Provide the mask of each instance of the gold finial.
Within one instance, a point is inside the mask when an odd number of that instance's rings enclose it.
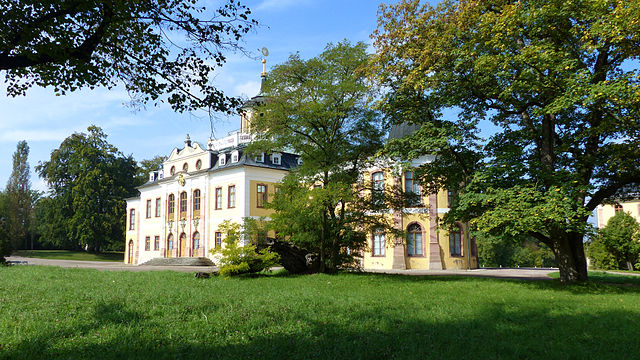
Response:
[[[265,58],[262,59],[263,69],[262,74],[260,75],[265,76],[266,74],[266,59],[265,59],[269,54],[269,53],[268,49],[265,47],[264,46],[261,50],[262,54]]]

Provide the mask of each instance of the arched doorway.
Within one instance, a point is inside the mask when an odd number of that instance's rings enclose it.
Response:
[[[133,259],[134,259],[133,255],[133,251],[134,245],[133,246],[133,242],[132,238],[129,242],[128,249],[128,264],[133,264]]]
[[[200,244],[200,236],[199,232],[196,231],[193,235],[192,240],[193,238],[193,249],[192,256],[196,257],[199,256]]]
[[[185,232],[180,235],[179,243],[179,247],[178,248],[179,252],[177,256],[180,257],[182,257],[187,256],[186,251],[186,243],[187,241]]]
[[[174,246],[174,238],[173,234],[169,234],[168,238],[167,239],[167,253],[166,257],[170,258],[171,256],[172,258],[172,253]]]

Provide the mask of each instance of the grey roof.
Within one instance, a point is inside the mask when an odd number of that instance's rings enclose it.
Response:
[[[412,134],[420,128],[419,124],[402,123],[402,124],[392,126],[389,132],[388,139],[399,139]]]

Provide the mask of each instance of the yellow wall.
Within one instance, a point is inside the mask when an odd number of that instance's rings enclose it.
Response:
[[[278,183],[270,182],[250,180],[249,185],[249,189],[245,190],[250,193],[250,203],[249,216],[262,216],[269,217],[273,212],[273,210],[264,208],[257,208],[257,184],[263,184],[267,186],[268,201],[271,201],[275,192],[275,187]]]

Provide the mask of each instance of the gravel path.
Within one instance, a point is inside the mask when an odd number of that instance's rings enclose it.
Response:
[[[212,272],[218,270],[218,267],[206,266],[169,266],[127,265],[121,262],[84,261],[70,260],[59,260],[19,257],[17,256],[10,256],[6,260],[16,262],[26,262],[25,265],[35,265],[56,266],[68,268],[88,268],[100,270],[119,271],[157,271],[166,270],[188,272]],[[419,276],[452,276],[450,275],[485,277],[504,278],[535,280],[550,280],[549,273],[557,272],[558,270],[554,268],[539,268],[535,269],[529,268],[480,268],[482,269],[464,270],[368,270],[368,272],[377,273],[397,274]]]

